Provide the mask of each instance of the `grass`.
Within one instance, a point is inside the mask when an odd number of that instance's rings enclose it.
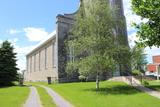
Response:
[[[146,85],[146,87],[159,91],[160,91],[160,80],[158,81],[159,80],[154,80],[152,81],[147,81],[149,84],[150,85]]]
[[[41,102],[42,102],[43,107],[57,107],[50,96],[48,94],[44,88],[37,86],[36,87],[36,88],[39,94]]]
[[[100,87],[101,87],[99,92],[96,91],[94,82],[86,83],[76,83],[60,84],[56,84],[50,85],[44,84],[42,85],[46,85],[53,89],[66,99],[72,103],[76,107],[159,107],[160,105],[160,100],[145,93],[139,91],[130,86],[126,85],[125,83],[119,82],[112,82],[104,81],[106,82],[101,82]]]
[[[22,107],[22,106],[27,98],[29,94],[29,88],[27,87],[11,86],[13,87],[8,87],[0,88],[0,107]]]

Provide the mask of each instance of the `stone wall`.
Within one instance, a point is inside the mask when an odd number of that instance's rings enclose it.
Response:
[[[67,57],[67,53],[66,49],[65,40],[69,37],[69,33],[73,25],[74,21],[74,14],[66,14],[62,15],[58,15],[57,18],[57,33],[58,49],[58,74],[59,82],[65,82],[70,81],[67,77],[67,73],[64,71],[66,71]]]

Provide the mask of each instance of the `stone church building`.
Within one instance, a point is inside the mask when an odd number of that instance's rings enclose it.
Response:
[[[56,31],[50,34],[52,37],[45,41],[45,42],[38,46],[33,50],[29,53],[28,53],[26,57],[27,63],[27,69],[25,73],[25,80],[28,81],[47,81],[47,77],[51,77],[53,81],[57,81],[62,82],[68,81],[67,79],[67,75],[65,71],[67,59],[68,57],[70,58],[74,57],[71,55],[67,55],[65,50],[65,46],[64,42],[67,37],[69,36],[69,32],[74,22],[74,18],[78,11],[83,8],[84,9],[88,9],[86,8],[89,4],[94,3],[94,0],[80,0],[80,6],[77,12],[76,12],[72,14],[66,14],[60,15],[62,14],[57,15],[57,26]],[[124,22],[126,22],[124,14],[123,5],[123,1],[121,0],[109,0],[111,6],[117,6],[118,8],[117,12],[115,12],[116,14],[117,20],[124,20]],[[123,35],[125,39],[126,43],[124,44],[128,46],[128,40],[127,36],[126,23],[123,24],[125,25],[117,25],[117,27],[115,28],[116,36],[121,35]],[[120,73],[115,74],[118,75],[120,75]]]

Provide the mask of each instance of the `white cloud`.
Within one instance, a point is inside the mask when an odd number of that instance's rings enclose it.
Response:
[[[14,50],[17,54],[17,60],[18,58],[17,65],[17,66],[20,70],[21,71],[26,69],[26,56],[24,55],[26,55],[36,47],[43,43],[45,41],[49,38],[53,36],[53,34],[57,33],[55,31],[50,34],[51,35],[44,36],[44,38],[40,41],[39,42],[37,45],[23,46],[21,46],[17,45],[17,43],[18,39],[16,38],[10,40],[8,40],[12,42],[13,45],[14,43],[15,50]]]
[[[0,44],[4,41],[0,40]]]
[[[36,45],[32,45],[30,46],[23,47],[17,46],[15,46],[15,52],[16,52],[21,56],[22,55],[26,56],[25,55],[33,49],[34,49]]]
[[[23,29],[27,38],[30,40],[28,41],[40,41],[44,39],[45,39],[45,38],[48,34],[48,32],[44,31],[46,30],[42,28],[38,28],[28,27]]]
[[[148,47],[145,49],[146,53],[147,53],[152,56],[156,55],[160,55],[160,48],[158,48],[154,46],[153,47],[149,48],[151,47]]]
[[[19,30],[13,29],[11,29],[7,32],[12,35],[15,34],[22,32]]]
[[[134,14],[133,15],[133,11],[131,9],[131,0],[123,0],[124,8],[124,12],[126,17],[127,25],[127,29],[130,34],[129,33],[128,37],[129,43],[131,48],[132,47],[135,45],[135,41],[138,41],[138,38],[136,36],[136,32],[135,28],[131,26],[133,22],[137,23],[138,24],[142,22],[142,21],[145,22],[149,20],[145,19],[141,20],[141,17]],[[147,47],[145,49],[145,53],[147,54],[147,58],[150,63],[152,62],[152,56],[156,55],[160,55],[160,48],[154,47],[151,48]],[[133,33],[130,33],[131,32]]]
[[[16,38],[12,38],[14,39],[8,39],[9,42],[11,42],[11,45],[16,46],[16,42],[20,39]],[[5,41],[1,40],[0,39],[0,44]]]
[[[0,39],[0,48],[3,41]]]
[[[40,41],[39,42],[37,45],[34,45],[22,47],[17,45],[16,42],[17,42],[15,38],[14,40],[13,38],[12,43],[14,43],[15,50],[13,50],[17,53],[17,57],[18,61],[17,62],[18,66],[16,67],[20,68],[20,72],[21,71],[26,69],[26,56],[24,55],[26,55],[34,49],[43,43],[51,37],[57,32],[55,31],[53,32],[49,35],[45,36],[45,38]]]
[[[154,46],[153,47],[149,48],[151,47],[146,47],[145,50],[144,50],[147,55],[147,59],[149,63],[152,63],[152,56],[159,55],[160,55],[160,48],[158,48]],[[136,36],[136,32],[132,33],[131,36],[130,34],[128,38],[130,47],[133,48],[131,47],[135,46],[135,41],[138,41],[138,38]]]
[[[136,36],[136,32],[134,32],[128,36],[128,38],[129,44],[131,48],[135,46],[136,42],[135,44],[135,41],[138,41],[138,37]]]
[[[39,42],[36,46],[37,47],[44,43],[46,41],[50,38],[56,34],[56,30],[54,31],[45,37],[45,38],[40,41]]]
[[[16,41],[17,43],[19,39],[17,38],[12,38],[14,39],[10,39],[7,41],[11,42],[13,46],[16,46]]]
[[[15,50],[14,50],[17,54],[17,60],[18,58],[17,62],[17,66],[20,70],[21,71],[26,69],[26,60],[25,55],[34,48],[35,48],[35,45],[34,45],[23,47],[16,45],[15,48]]]
[[[124,10],[124,15],[125,13],[127,23],[127,27],[128,31],[131,31],[135,29],[131,26],[133,22],[139,22],[140,21],[140,17],[133,14],[132,10],[131,9],[131,1],[129,0],[123,0]]]
[[[46,41],[46,38],[48,38],[52,35],[48,35],[48,32],[44,31],[46,30],[42,28],[26,27],[28,28],[24,28],[23,30],[18,30],[12,29],[8,30],[9,35],[10,34],[14,34],[22,32],[24,32],[24,35],[29,39],[29,43],[30,42],[38,41],[40,45],[45,39]],[[26,60],[25,55],[27,54],[37,46],[38,45],[22,46],[21,46],[16,43],[20,40],[17,38],[13,38],[8,40],[10,42],[11,42],[15,49],[14,48],[14,52],[18,53],[17,54],[17,66],[20,70],[21,71],[25,69],[26,69]],[[4,41],[0,40],[0,44],[1,43]]]
[[[159,55],[160,55],[160,48],[155,47],[153,46],[154,47],[149,48],[151,47],[148,47],[145,49],[145,53],[147,53],[147,55],[149,63],[152,63],[152,56]]]
[[[36,45],[26,46],[21,46],[16,43],[20,40],[17,38],[12,38],[14,39],[10,39],[7,41],[11,42],[14,47],[14,52],[18,54],[16,55],[17,59],[17,66],[20,70],[21,71],[26,69],[26,62],[25,55],[30,51],[35,48]],[[4,41],[0,40],[0,44],[1,43]]]
[[[133,12],[131,8],[131,0],[123,0],[124,8],[124,13],[126,17],[127,25],[128,32],[135,30],[134,26],[133,28],[132,25],[134,23],[140,24],[139,23],[148,21],[149,20],[145,19],[142,20],[140,16],[138,16],[135,14]]]
[[[26,61],[25,57],[18,57],[17,66],[18,67],[20,72],[23,70],[26,70]]]

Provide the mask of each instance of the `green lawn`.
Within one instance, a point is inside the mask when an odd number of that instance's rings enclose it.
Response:
[[[160,107],[160,100],[145,93],[138,91],[130,86],[126,85],[125,83],[119,82],[109,82],[105,81],[107,82],[101,82],[100,86],[101,88],[99,92],[98,93],[95,89],[95,84],[94,82],[86,83],[76,83],[60,84],[46,85],[52,88],[62,96],[69,101],[76,107]]]
[[[22,106],[27,98],[29,94],[29,89],[28,87],[24,87],[14,86],[12,87],[0,88],[0,107],[22,107]]]
[[[36,88],[40,97],[40,99],[42,103],[43,107],[57,107],[50,96],[48,94],[44,88],[37,86],[36,87]]]
[[[155,80],[153,81],[148,81],[149,85],[145,87],[147,87],[158,91],[160,91],[160,79],[159,81]]]

